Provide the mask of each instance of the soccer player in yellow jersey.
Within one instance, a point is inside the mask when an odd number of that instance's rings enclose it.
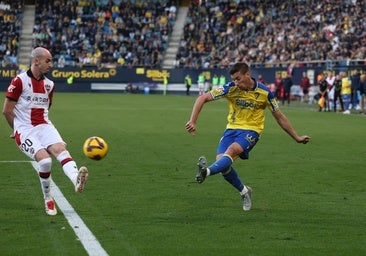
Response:
[[[305,144],[309,142],[310,137],[306,135],[299,136],[285,115],[281,112],[275,99],[268,87],[252,78],[249,66],[245,63],[236,63],[230,70],[232,81],[224,85],[210,91],[198,97],[195,102],[189,121],[185,125],[186,130],[190,133],[195,134],[198,117],[205,103],[223,98],[228,99],[229,113],[227,117],[227,125],[222,137],[218,145],[217,152],[216,161],[208,167],[206,159],[203,155],[198,159],[198,172],[196,176],[196,181],[201,184],[207,176],[213,175],[221,173],[226,180],[239,191],[243,202],[243,210],[247,211],[251,209],[251,196],[252,190],[250,187],[243,184],[232,164],[238,157],[242,159],[248,159],[251,150],[257,143],[264,128],[265,113],[265,109],[268,108],[282,129],[288,133],[296,142]]]

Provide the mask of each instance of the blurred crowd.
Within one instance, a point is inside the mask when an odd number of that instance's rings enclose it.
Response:
[[[21,23],[23,16],[23,1],[19,0],[14,0],[10,1],[0,1],[0,32],[1,30],[0,39],[0,59],[2,67],[8,66],[9,67],[13,67],[17,66],[18,59],[17,58],[19,47],[19,39],[21,31]]]
[[[111,1],[55,0],[39,0],[36,9],[36,23],[34,29],[34,41],[33,46],[44,46],[51,50],[57,60],[59,67],[67,66],[88,65],[107,66],[111,65],[130,66],[144,66],[155,67],[160,65],[164,53],[167,47],[169,35],[170,35],[175,21],[177,8],[174,1],[131,1],[115,0]]]
[[[260,1],[251,0],[241,1],[216,0],[214,1],[202,1],[197,4],[191,4],[175,65],[177,67],[226,67],[238,61],[245,61],[249,63],[273,64],[293,61],[304,62],[333,60],[366,59],[366,0],[326,0],[322,1],[310,0],[292,0],[284,1],[278,0],[268,1],[264,0]]]
[[[252,64],[275,65],[280,63],[301,62],[364,60],[366,56],[366,0],[290,0],[286,1],[250,0],[243,1],[235,0],[191,0],[175,62],[175,67],[202,68],[225,68],[238,61],[245,61]],[[33,33],[33,47],[44,46],[51,50],[59,67],[89,65],[106,66],[117,65],[129,67],[134,66],[160,67],[166,51],[179,8],[180,0],[153,0],[149,1],[133,0],[38,0],[36,6],[36,15]],[[24,0],[0,2],[1,40],[0,53],[3,66],[16,65],[19,46],[19,37]]]

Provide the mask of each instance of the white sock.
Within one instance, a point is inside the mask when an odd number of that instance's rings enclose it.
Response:
[[[46,178],[42,177],[39,176],[41,187],[44,197],[45,200],[48,200],[52,198],[50,193],[51,187],[50,189],[51,180],[51,176],[50,172],[51,172],[52,159],[49,157],[38,161],[39,168],[38,171],[38,173],[43,173],[43,177],[46,174],[50,175]]]
[[[44,197],[45,200],[48,200],[52,198],[50,192],[51,188],[50,190],[51,176],[47,178],[43,178],[39,177],[41,185],[42,190]]]
[[[244,187],[242,191],[241,190],[240,195],[243,195],[247,193],[248,191],[247,187],[244,185]]]
[[[69,179],[75,184],[77,179],[78,171],[76,164],[74,161],[70,161],[62,166],[64,172]]]
[[[68,151],[63,151],[57,156],[57,160],[61,163],[63,170],[65,174],[75,185],[77,177],[78,173],[78,169],[77,166],[75,162],[72,158]]]

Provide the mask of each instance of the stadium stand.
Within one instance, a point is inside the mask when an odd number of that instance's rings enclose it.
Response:
[[[227,0],[191,0],[180,40],[176,50],[177,54],[172,67],[187,68],[224,68],[238,61],[246,61],[254,66],[267,66],[286,65],[294,61],[311,65],[321,62],[335,61],[340,62],[356,61],[365,62],[366,54],[366,0],[335,0],[331,1],[295,0],[284,1],[250,0],[245,1]],[[70,66],[90,66],[109,67],[113,66],[134,67],[138,66],[153,67],[161,67],[170,41],[173,28],[180,8],[179,1],[159,0],[146,1],[134,0],[37,0],[32,40],[32,47],[41,46],[47,47],[53,52],[55,59],[55,66],[61,67]],[[11,1],[7,0],[0,3],[1,31],[0,59],[3,66],[17,66],[20,35],[24,1]]]
[[[233,1],[218,0],[212,1],[191,2],[184,30],[184,36],[180,43],[180,47],[176,60],[175,67],[203,68],[226,67],[237,61],[245,61],[254,65],[270,65],[287,62],[322,62],[330,60],[336,61],[365,60],[366,56],[366,1],[336,0],[328,1],[295,0],[283,1],[279,0],[269,1]]]
[[[57,0],[53,1],[39,0],[36,9],[36,24],[34,28],[34,46],[45,46],[53,52],[58,66],[81,66],[94,65],[106,67],[118,65],[125,66],[144,66],[155,67],[160,66],[175,20],[176,6],[170,1],[103,1],[75,1]]]
[[[18,0],[18,1],[13,0],[11,1],[0,1],[0,32],[1,30],[0,39],[0,58],[2,67],[16,67],[18,63],[18,51],[20,46],[19,44],[19,40],[21,29],[21,23],[23,16],[23,1]]]

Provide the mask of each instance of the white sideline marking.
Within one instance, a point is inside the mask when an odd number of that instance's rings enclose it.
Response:
[[[28,163],[32,161],[24,160],[1,160],[0,163]]]
[[[51,180],[52,195],[57,204],[58,207],[62,212],[77,236],[79,240],[82,244],[87,252],[91,256],[108,256],[107,252],[104,250],[96,238],[88,228],[83,221],[75,211],[71,205],[64,196],[56,184]],[[30,161],[33,167],[37,172],[38,168],[38,163],[34,161]]]

